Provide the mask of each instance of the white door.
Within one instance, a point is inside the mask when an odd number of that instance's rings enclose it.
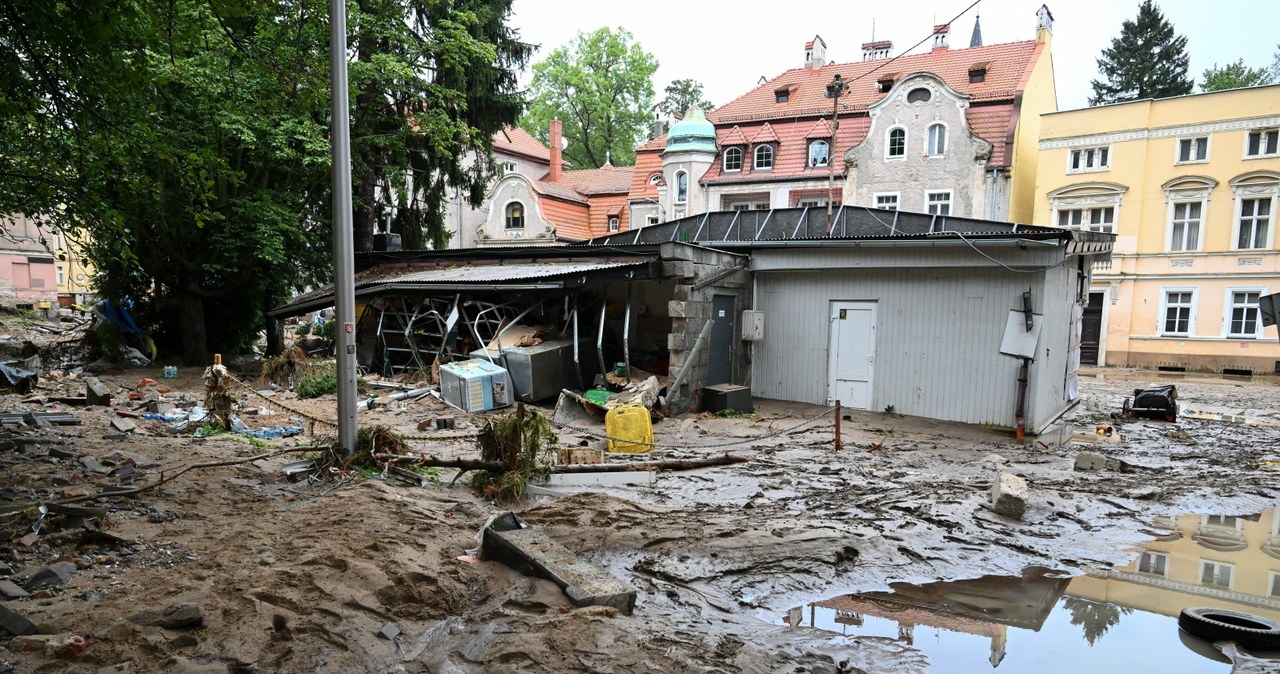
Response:
[[[871,409],[872,399],[875,347],[876,315],[876,302],[832,301],[830,319],[829,366],[829,386],[828,405],[840,400],[842,406],[857,409]]]

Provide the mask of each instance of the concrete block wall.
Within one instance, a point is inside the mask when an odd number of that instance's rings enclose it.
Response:
[[[687,411],[697,402],[696,392],[707,385],[711,346],[709,336],[702,349],[693,360],[689,360],[698,336],[711,314],[714,295],[730,295],[735,297],[735,308],[732,362],[733,383],[743,383],[749,372],[741,339],[741,311],[751,307],[751,275],[746,269],[747,257],[683,244],[665,244],[662,248],[663,275],[674,282],[673,299],[668,302],[668,314],[672,319],[672,330],[668,337],[668,347],[670,354],[670,370],[669,381],[673,382],[679,371],[689,362],[689,368],[678,392],[669,392],[668,399],[671,414]],[[715,281],[698,287],[702,283],[718,276]]]

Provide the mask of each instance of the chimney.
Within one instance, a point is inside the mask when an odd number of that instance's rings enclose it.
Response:
[[[1037,19],[1036,41],[1039,43],[1048,43],[1052,35],[1054,18],[1046,4],[1042,6],[1036,13]]]
[[[892,41],[887,40],[862,43],[863,57],[863,61],[875,60],[889,58],[893,45]]]
[[[806,43],[805,48],[805,66],[810,69],[817,70],[825,65],[825,52],[826,46],[824,41],[819,35],[815,35],[814,39]]]
[[[933,38],[934,36],[933,52],[948,50],[948,41],[950,28],[949,24],[934,25]]]
[[[655,116],[649,140],[656,139],[664,134],[666,129],[665,121],[662,117],[661,114],[655,113]]]
[[[548,182],[556,182],[561,178],[562,164],[562,122],[558,119],[553,119],[550,123],[550,152],[551,158],[549,172],[547,179]]]

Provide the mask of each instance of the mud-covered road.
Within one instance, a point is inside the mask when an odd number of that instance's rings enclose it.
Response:
[[[1280,502],[1280,390],[1270,378],[1250,383],[1189,376],[1175,381],[1182,406],[1197,412],[1175,423],[1111,419],[1133,387],[1155,381],[1154,374],[1107,371],[1084,377],[1081,405],[1068,415],[1086,435],[1107,424],[1119,440],[1095,444],[1013,443],[1010,435],[992,430],[875,413],[852,413],[843,426],[843,451],[834,452],[832,418],[809,406],[761,401],[759,418],[671,418],[655,426],[659,448],[643,459],[704,457],[732,451],[752,459],[744,464],[659,475],[652,486],[556,487],[563,495],[538,497],[514,508],[561,543],[633,584],[640,592],[633,616],[598,608],[572,609],[557,587],[493,563],[462,559],[487,518],[504,510],[449,479],[420,488],[367,476],[343,482],[289,483],[279,473],[290,457],[197,471],[137,496],[100,500],[108,536],[86,535],[82,522],[51,515],[34,538],[30,510],[0,518],[0,576],[22,586],[45,567],[62,560],[76,567],[65,582],[2,603],[54,637],[47,653],[21,649],[0,631],[0,659],[21,672],[177,671],[210,672],[927,672],[935,665],[912,647],[891,639],[832,640],[826,633],[783,626],[787,610],[817,598],[885,589],[895,581],[926,582],[1020,572],[1033,564],[1068,574],[1133,561],[1126,549],[1149,539],[1155,517],[1186,512],[1255,514]],[[249,457],[263,450],[242,438],[169,435],[161,422],[141,422],[132,434],[110,430],[111,411],[102,407],[76,409],[82,424],[53,428],[37,451],[0,450],[1,500],[19,502],[68,496],[116,478],[91,468],[136,463],[143,483],[186,463]],[[1031,498],[1023,521],[1008,520],[987,509],[990,485],[1000,470],[1025,477]],[[367,413],[361,421],[394,425],[413,435],[419,421],[444,413],[429,400]],[[200,616],[200,626],[174,629],[148,624],[145,614],[181,604]],[[1075,455],[1089,449],[1131,464],[1130,471],[1075,472]],[[466,439],[417,443],[432,453],[476,456]],[[107,375],[107,384],[131,386],[154,369]],[[56,638],[83,638],[84,647],[58,651]],[[28,409],[17,395],[4,395],[3,411]],[[566,445],[591,437],[564,432]],[[389,640],[378,633],[389,624],[399,632]],[[179,382],[198,395],[196,378]]]

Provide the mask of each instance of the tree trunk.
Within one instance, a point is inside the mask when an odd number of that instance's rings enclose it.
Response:
[[[373,238],[377,214],[375,206],[376,202],[376,189],[377,175],[372,171],[367,171],[362,174],[353,199],[353,234],[354,252],[367,252],[372,250]]]
[[[273,293],[267,291],[264,295],[264,305],[263,309],[265,320],[266,342],[266,349],[265,356],[270,357],[282,354],[284,347],[283,322],[272,316],[268,313],[273,307],[275,300]]]
[[[190,365],[205,365],[209,362],[203,301],[200,297],[185,289],[179,289],[179,307],[181,323],[183,356],[184,362]]]

